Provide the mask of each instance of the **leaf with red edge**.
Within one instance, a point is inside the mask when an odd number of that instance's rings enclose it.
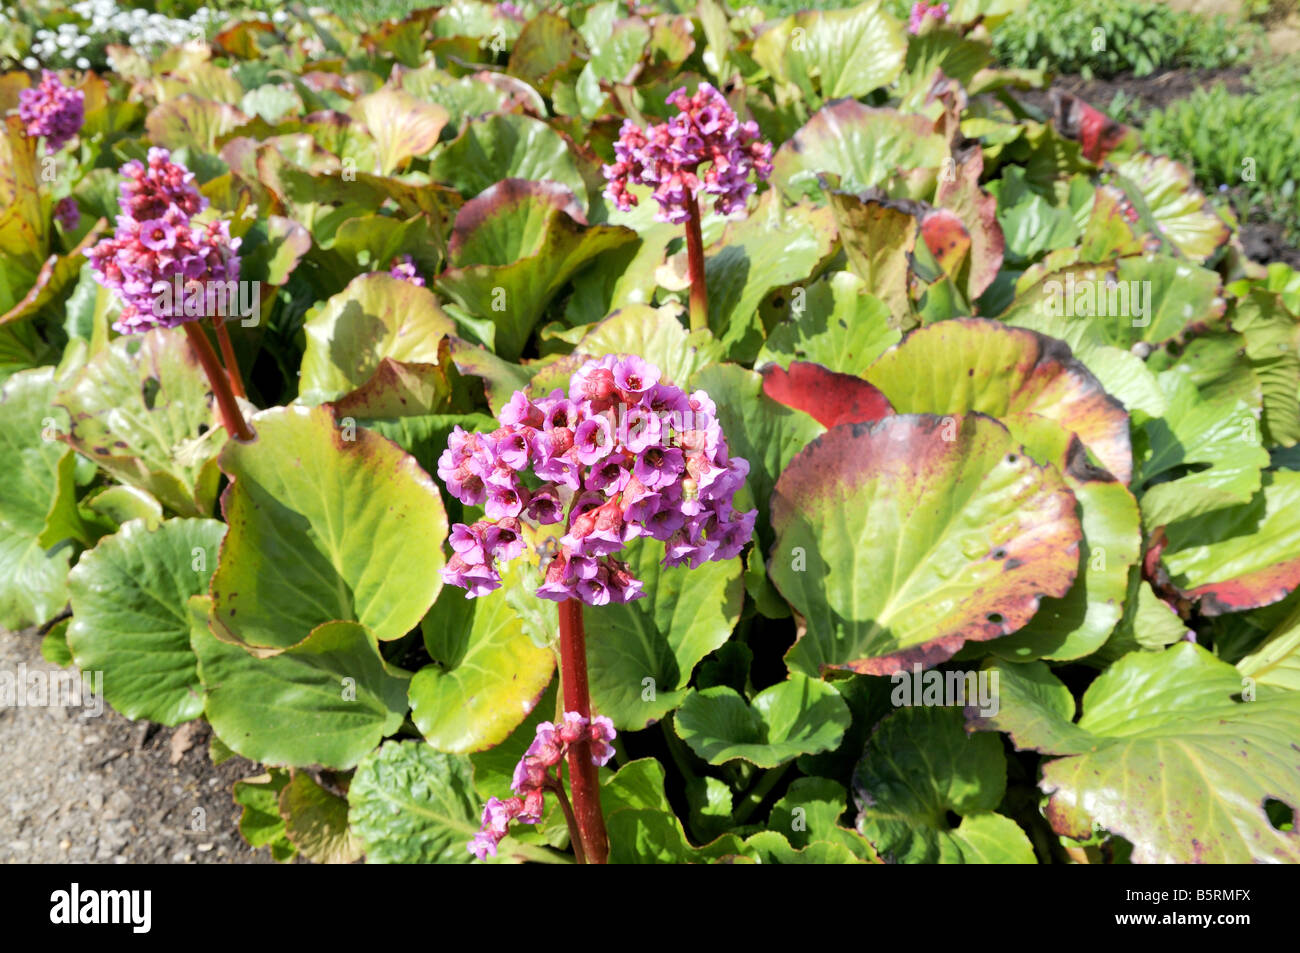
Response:
[[[1268,605],[1284,598],[1300,584],[1300,523],[1294,516],[1300,509],[1300,471],[1282,470],[1264,473],[1262,490],[1248,503],[1219,509],[1198,517],[1172,523],[1164,528],[1164,547],[1159,556],[1173,583],[1188,599],[1200,599],[1199,609],[1204,616],[1242,611]]]
[[[899,413],[960,414],[975,411],[999,418],[1028,412],[1052,419],[1075,435],[1115,477],[1125,484],[1131,478],[1132,462],[1128,415],[1122,404],[1111,396],[1062,341],[1026,329],[1010,328],[995,320],[968,318],[938,322],[915,330],[877,360],[864,376],[881,389]]]
[[[1074,497],[1055,468],[1034,463],[1004,426],[981,413],[961,416],[895,415],[873,423],[840,425],[810,443],[779,476],[772,498],[772,523],[777,537],[767,565],[772,580],[803,619],[803,631],[785,657],[790,668],[815,676],[837,668],[868,674],[888,674],[918,663],[929,667],[948,659],[967,642],[993,639],[1021,628],[1035,614],[1043,596],[1062,597],[1076,580],[1081,530]]]
[[[921,235],[927,247],[943,271],[951,277],[955,277],[971,249],[972,237],[961,220],[953,211],[943,208],[930,210],[923,214],[921,222]]]
[[[870,422],[892,414],[894,408],[878,388],[859,377],[835,372],[815,363],[795,361],[790,363],[788,371],[773,363],[762,369],[764,395],[788,407],[805,412],[827,428],[844,423]]]

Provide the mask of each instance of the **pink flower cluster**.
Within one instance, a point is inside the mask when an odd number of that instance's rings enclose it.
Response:
[[[499,842],[506,836],[511,820],[534,825],[541,820],[544,809],[544,792],[547,787],[558,788],[559,781],[551,777],[550,771],[565,759],[570,746],[586,738],[590,741],[592,761],[599,766],[606,764],[615,752],[611,743],[616,735],[611,719],[597,715],[589,720],[577,712],[565,712],[561,726],[546,721],[538,725],[533,741],[516,767],[511,786],[517,796],[504,800],[493,797],[489,799],[482,814],[481,829],[468,844],[468,850],[480,860],[496,855]]]
[[[421,287],[425,286],[426,282],[418,273],[412,256],[408,254],[395,257],[392,261],[389,274],[394,278]]]
[[[145,163],[135,159],[121,167],[120,214],[114,235],[103,239],[86,253],[101,283],[117,293],[125,305],[113,328],[124,334],[143,332],[155,327],[175,327],[196,317],[182,308],[182,295],[173,295],[170,289],[178,284],[190,296],[202,293],[205,314],[214,314],[217,290],[212,284],[239,281],[240,262],[237,252],[241,240],[230,238],[228,222],[219,219],[202,226],[191,219],[208,205],[193,183],[194,175],[182,165],[171,161],[168,150],[150,147]]]
[[[615,146],[616,163],[602,167],[609,185],[605,194],[624,212],[637,204],[637,197],[628,190],[631,183],[654,185],[653,196],[659,204],[656,220],[681,224],[688,220],[690,205],[701,192],[716,196],[715,210],[724,216],[742,210],[757,187],[750,181],[751,171],[764,181],[771,173],[771,143],[758,141],[759,129],[753,121],[741,123],[723,96],[707,82],[702,82],[693,96],[688,97],[684,88],[676,90],[666,100],[680,112],[667,122],[644,129],[625,119]]]
[[[912,6],[909,17],[909,34],[919,34],[927,18],[931,18],[941,23],[946,19],[950,8],[948,2],[930,5],[923,0],[919,0]]]
[[[522,519],[541,525],[564,523],[565,530],[536,595],[559,602],[575,598],[591,605],[626,602],[643,596],[642,585],[616,555],[634,538],[645,535],[664,542],[666,567],[733,558],[751,537],[757,510],[733,511],[732,498],[750,470],[746,460],[729,455],[713,402],[703,390],[690,394],[660,379],[660,370],[636,356],[610,356],[588,362],[572,375],[567,398],[559,388],[537,402],[516,391],[499,416],[501,427],[489,434],[467,433],[457,426],[439,460],[438,473],[451,494],[469,506],[484,505],[486,519],[453,526],[450,538],[453,554],[441,573],[444,582],[467,589],[470,597],[486,594],[502,585],[498,565],[523,553]]]
[[[45,137],[48,152],[54,153],[79,132],[84,120],[84,95],[82,91],[64,86],[55,73],[45,70],[38,86],[22,90],[19,95],[19,115],[26,128],[27,135],[33,138]]]

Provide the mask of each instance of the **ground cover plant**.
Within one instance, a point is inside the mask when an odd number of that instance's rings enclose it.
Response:
[[[213,31],[153,55],[111,42],[104,70],[11,70],[0,77],[0,442],[0,626],[41,630],[46,657],[102,676],[106,702],[130,718],[211,724],[214,761],[239,753],[266,768],[235,787],[248,843],[320,862],[969,863],[1297,861],[1300,790],[1300,275],[1246,258],[1231,207],[1131,129],[1066,96],[1039,122],[1011,94],[1043,77],[996,66],[988,36],[1017,4],[968,0],[892,14],[878,3],[772,17],[715,3],[659,8],[608,2],[557,8],[460,0],[367,27],[319,10],[277,19],[231,12]]]

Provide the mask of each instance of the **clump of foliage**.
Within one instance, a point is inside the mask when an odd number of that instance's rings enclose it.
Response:
[[[1238,199],[1238,207],[1248,209],[1253,218],[1282,222],[1293,241],[1300,240],[1300,86],[1271,82],[1268,89],[1238,94],[1229,93],[1222,84],[1194,91],[1189,97],[1147,114],[1143,120],[1143,137],[1150,147],[1189,164],[1195,171],[1198,182],[1205,188],[1231,190]]]
[[[402,862],[1131,862],[1299,860],[1300,584],[1300,274],[1246,258],[1232,213],[1199,190],[1189,169],[1083,103],[1065,103],[1052,123],[1029,118],[1007,92],[1033,78],[997,67],[986,34],[1015,4],[960,0],[916,28],[876,3],[769,19],[709,0],[666,10],[608,1],[562,9],[456,0],[369,28],[332,16],[232,19],[210,37],[149,56],[114,46],[110,70],[0,75],[0,626],[40,629],[47,658],[102,674],[105,700],[128,718],[211,724],[214,761],[238,753],[266,768],[235,786],[245,837],[282,860]]]
[[[994,49],[1000,62],[1011,66],[1080,74],[1087,78],[1110,77],[1130,71],[1138,77],[1175,67],[1222,68],[1244,61],[1259,44],[1257,32],[1218,15],[1212,19],[1142,0],[1031,0],[1026,11],[1004,21],[994,33]]]

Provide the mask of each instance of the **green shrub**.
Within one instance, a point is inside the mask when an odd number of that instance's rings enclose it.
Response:
[[[994,50],[1005,65],[1105,77],[1130,71],[1139,76],[1172,67],[1220,68],[1241,62],[1256,45],[1257,30],[1233,25],[1220,16],[1211,21],[1194,14],[1176,11],[1164,5],[1133,0],[1033,0],[1024,15],[1006,19],[994,32]]]
[[[1300,233],[1300,199],[1297,195],[1297,178],[1300,174],[1300,86],[1273,85],[1247,94],[1231,94],[1220,84],[1148,114],[1143,127],[1144,141],[1151,150],[1166,153],[1191,164],[1200,183],[1207,188],[1226,188],[1236,192],[1264,217],[1281,221],[1293,237]]]

